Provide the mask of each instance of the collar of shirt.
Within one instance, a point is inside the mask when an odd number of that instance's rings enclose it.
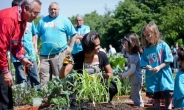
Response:
[[[22,9],[19,5],[18,7],[18,21],[21,22],[22,22],[22,28],[25,29],[27,24],[27,22],[23,21],[22,20],[22,15],[21,17]]]
[[[80,28],[84,25],[83,24],[79,26],[77,26],[75,27]]]
[[[21,16],[21,14],[22,10],[20,6],[18,6],[18,21],[22,21]]]

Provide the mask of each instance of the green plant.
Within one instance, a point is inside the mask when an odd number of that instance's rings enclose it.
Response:
[[[117,96],[119,96],[123,95],[122,92],[122,85],[121,81],[118,76],[114,76],[114,79],[113,79],[116,83],[118,91]]]
[[[131,90],[131,86],[129,82],[129,80],[130,79],[126,78],[122,80],[119,79],[119,76],[114,76],[114,81],[116,82],[118,91],[117,96],[128,95],[129,95]]]
[[[72,90],[73,86],[70,82],[65,80],[61,80],[57,77],[55,78],[51,81],[50,80],[47,84],[47,86],[46,90],[48,90],[48,95],[49,93],[48,98],[48,103],[54,103],[50,101],[52,101],[52,99],[57,100],[65,100],[63,99],[58,99],[58,97],[61,97],[61,94],[65,95],[66,100],[67,104],[65,105],[70,106],[70,101],[69,97],[71,93],[72,95],[73,91]],[[65,104],[64,102],[63,104]]]
[[[37,98],[42,98],[41,94],[37,91],[37,88],[30,88],[32,87],[23,88],[23,86],[21,85],[15,85],[12,87],[13,101],[14,106],[30,105],[32,105],[32,98],[39,97]]]
[[[79,83],[78,84],[75,88],[76,91],[77,89],[77,100],[79,104],[83,102],[90,102],[94,104],[95,105],[96,103],[107,102],[109,101],[109,95],[108,90],[109,84],[106,84],[111,82],[107,81],[103,78],[102,77],[102,73],[97,74],[93,74],[91,75],[87,73],[88,72],[84,70],[83,73],[84,74],[80,74],[76,73],[76,79]]]
[[[54,104],[57,108],[58,109],[62,107],[60,106],[66,106],[67,104],[67,99],[65,98],[59,97],[55,97],[57,98],[52,98],[50,102],[50,104]]]
[[[130,79],[126,78],[122,80],[121,79],[122,86],[121,90],[123,95],[129,95],[131,90],[131,86],[130,85],[129,80]]]
[[[109,54],[108,56],[109,62],[113,70],[114,80],[116,82],[118,90],[118,94],[117,94],[118,96],[125,95],[129,95],[130,93],[131,88],[130,85],[128,78],[124,79],[125,80],[120,80],[118,75],[121,73],[122,73],[123,70],[125,70],[125,64],[127,61],[127,59],[123,57],[124,56],[120,53],[115,54],[117,55],[113,54]]]
[[[125,59],[121,53],[116,53],[118,54],[108,54],[107,57],[108,55],[109,62],[113,70],[113,72],[114,76],[115,76],[122,72],[125,68],[125,63],[127,62],[126,57]]]

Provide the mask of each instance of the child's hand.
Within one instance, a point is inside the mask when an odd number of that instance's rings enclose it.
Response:
[[[158,66],[154,68],[152,68],[152,71],[156,73],[160,71],[160,67]]]
[[[119,74],[119,77],[122,81],[124,78],[122,76],[122,74]]]
[[[146,68],[150,71],[152,71],[153,68],[149,65],[146,65]]]

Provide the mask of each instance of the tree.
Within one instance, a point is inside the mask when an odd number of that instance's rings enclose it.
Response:
[[[173,44],[173,42],[179,42],[179,45],[181,45],[184,34],[183,29],[184,31],[184,24],[183,20],[184,16],[184,3],[183,1],[175,0],[166,0],[162,1],[158,0],[126,0],[123,2],[119,2],[118,6],[114,12],[113,20],[107,24],[111,25],[107,27],[109,27],[104,35],[106,39],[104,41],[113,44],[117,49],[119,45],[117,42],[119,39],[123,38],[123,36],[129,33],[137,33],[140,37],[141,35],[142,27],[146,24],[152,21],[156,23],[159,28],[159,29],[162,34],[162,39],[166,41],[169,45]]]

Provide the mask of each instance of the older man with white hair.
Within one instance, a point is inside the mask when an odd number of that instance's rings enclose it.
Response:
[[[20,4],[20,6],[16,6],[14,7],[1,10],[0,11],[0,59],[1,57],[0,62],[0,110],[12,110],[13,108],[12,90],[11,87],[13,85],[13,81],[12,76],[9,70],[8,69],[8,61],[6,56],[6,52],[9,50],[15,58],[19,60],[23,65],[31,67],[33,66],[33,63],[26,58],[24,56],[24,50],[22,46],[21,40],[25,30],[26,26],[26,22],[31,22],[38,17],[38,13],[40,13],[41,8],[41,4],[40,0],[23,0]]]
[[[84,35],[90,32],[90,27],[86,25],[84,25],[84,21],[83,16],[78,14],[76,17],[76,21],[74,22],[76,22],[76,26],[75,29],[77,32],[76,41],[75,41],[73,49],[72,54],[75,54],[83,50],[82,46],[81,41]]]

